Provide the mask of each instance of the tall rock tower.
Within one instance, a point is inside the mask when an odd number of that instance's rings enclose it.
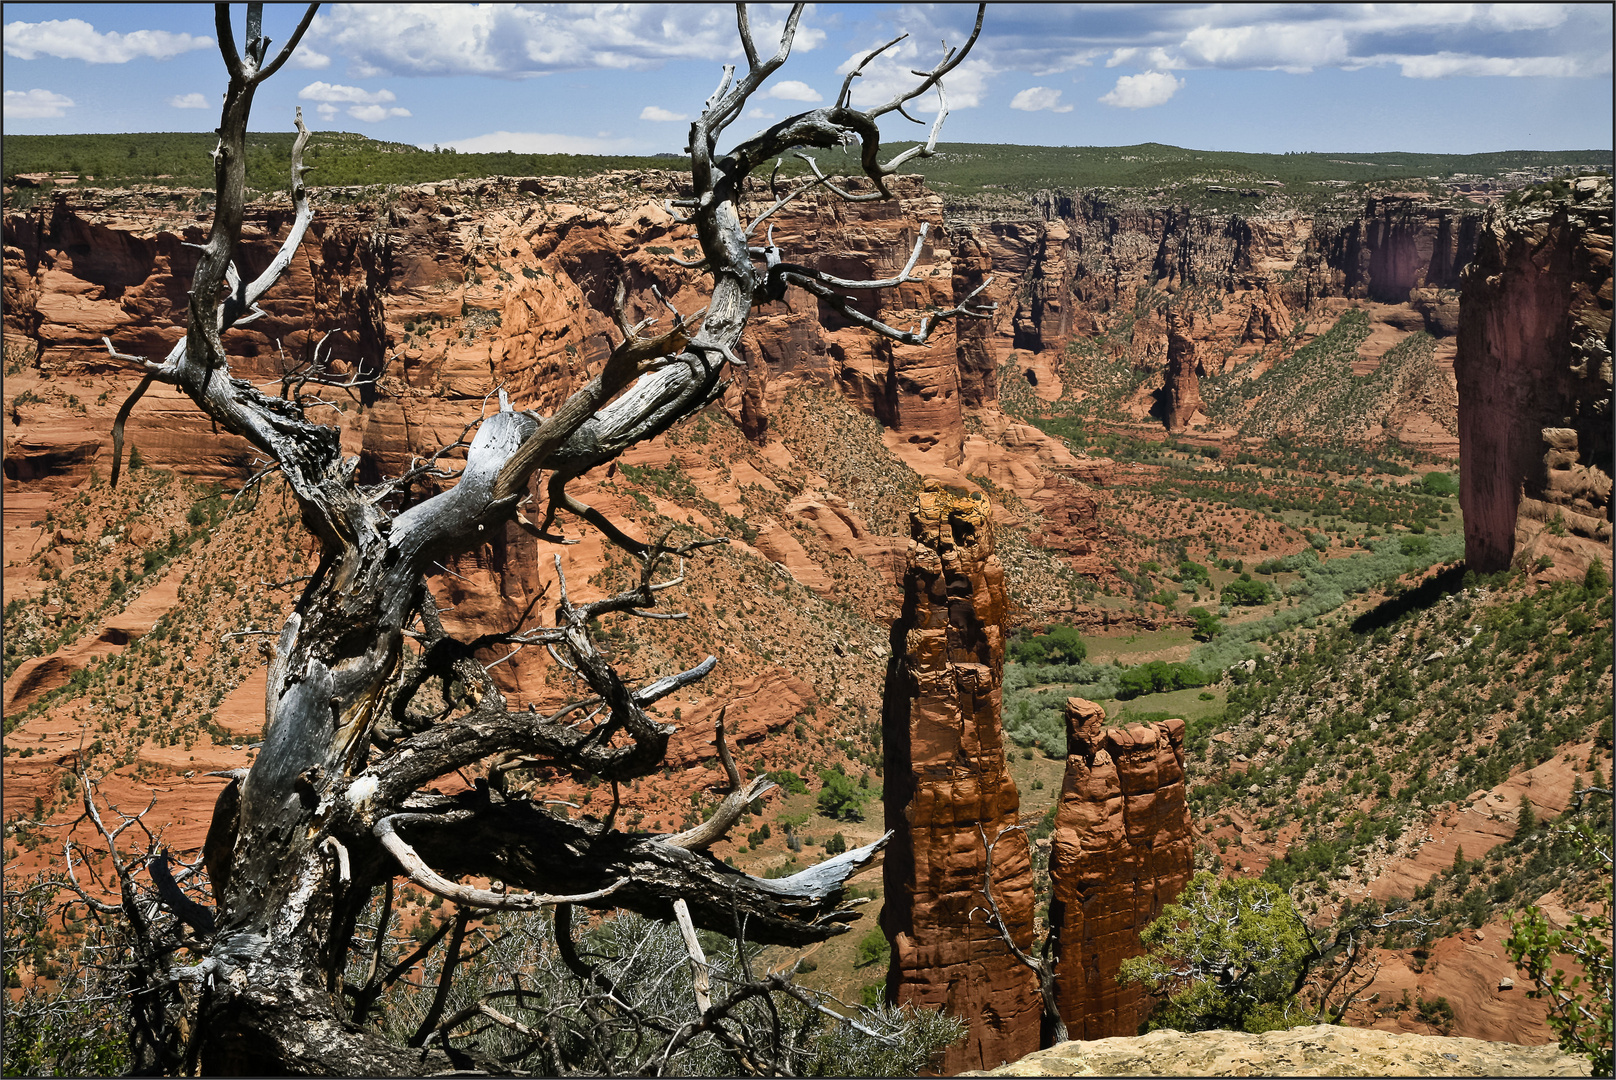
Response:
[[[1545,192],[1517,207],[1489,212],[1472,263],[1464,270],[1455,365],[1467,566],[1482,573],[1549,558],[1556,576],[1580,578],[1593,558],[1610,563],[1612,536],[1612,183],[1608,177],[1575,178],[1563,198]]]
[[[946,1053],[943,1073],[994,1067],[1040,1048],[1040,997],[1031,971],[1017,961],[989,919],[983,888],[987,862],[986,843],[994,843],[992,895],[1019,948],[1032,946],[1033,882],[1027,837],[1021,830],[999,834],[1019,822],[1019,794],[1008,772],[1000,723],[1006,601],[1003,569],[995,554],[989,503],[985,497],[956,494],[928,480],[912,512],[903,613],[894,625],[884,707],[885,821],[895,834],[886,854],[883,927],[893,944],[887,992],[896,1003],[943,1009],[969,1023],[968,1035]]]
[[[1069,698],[1066,707],[1068,757],[1052,843],[1050,924],[1058,936],[1057,986],[1060,1011],[1072,1040],[1136,1035],[1147,1005],[1141,986],[1120,986],[1116,978],[1123,959],[1143,954],[1139,933],[1177,896],[1191,876],[1193,852],[1184,773],[1184,721],[1176,720],[1104,729],[1105,708],[1080,698]]]

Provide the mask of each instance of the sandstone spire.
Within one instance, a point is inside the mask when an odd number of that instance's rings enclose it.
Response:
[[[1006,599],[1003,569],[995,554],[988,499],[955,493],[928,480],[913,509],[903,612],[893,629],[884,711],[886,821],[895,834],[886,854],[883,926],[893,944],[888,981],[889,997],[901,1004],[943,1009],[970,1024],[968,1036],[949,1050],[942,1064],[945,1075],[1014,1061],[1040,1046],[1039,992],[1031,972],[1014,957],[988,918],[983,888],[987,857],[984,845],[1018,822],[1019,794],[1007,770],[1000,721]],[[1026,834],[1018,829],[997,840],[993,860],[993,896],[1019,947],[1028,949],[1032,939],[1033,882]]]
[[[1173,901],[1192,873],[1192,848],[1183,765],[1184,721],[1176,720],[1106,729],[1104,707],[1074,696],[1066,704],[1068,758],[1052,844],[1050,924],[1058,936],[1057,980],[1061,1015],[1073,1040],[1134,1035],[1144,1015],[1145,999],[1140,986],[1119,986],[1116,974],[1123,959],[1143,953],[1139,932]]]

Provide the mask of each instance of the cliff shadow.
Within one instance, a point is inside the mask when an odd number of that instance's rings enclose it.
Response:
[[[1429,608],[1446,596],[1462,591],[1467,567],[1461,562],[1444,568],[1415,587],[1389,598],[1355,619],[1350,628],[1357,634],[1367,634],[1389,626],[1408,614]]]

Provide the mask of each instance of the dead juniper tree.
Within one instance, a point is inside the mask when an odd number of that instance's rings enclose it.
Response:
[[[906,160],[932,153],[946,113],[942,81],[968,54],[982,26],[895,98],[867,111],[851,106],[851,85],[881,48],[849,75],[833,105],[792,116],[719,152],[719,140],[789,56],[802,5],[793,8],[772,56],[759,52],[744,4],[736,12],[746,71],[730,66],[690,130],[691,194],[674,202],[698,240],[712,295],[703,313],[673,316],[665,330],[616,308],[622,338],[594,377],[548,416],[518,408],[501,393],[497,410],[468,426],[461,469],[446,479],[444,456],[376,486],[356,483],[358,459],[342,457],[337,429],[310,420],[305,390],[335,377],[303,370],[274,396],[233,375],[220,336],[257,318],[257,302],[287,268],[312,218],[301,157],[308,135],[299,118],[290,176],[295,219],[274,261],[251,282],[233,264],[243,224],[246,126],[255,89],[284,63],[313,18],[314,7],[272,61],[258,4],[249,4],[241,50],[225,5],[216,5],[216,36],[229,76],[215,156],[216,213],[193,280],[185,338],[163,360],[110,354],[186,394],[218,427],[247,439],[285,480],[318,544],[318,562],[276,640],[266,682],[266,737],[254,766],[233,776],[217,803],[200,866],[182,884],[159,862],[134,860],[124,875],[122,911],[145,939],[135,951],[136,1071],[366,1075],[510,1069],[527,1060],[557,1070],[615,1068],[622,1060],[557,1058],[545,1032],[515,1019],[522,979],[448,1014],[445,994],[406,1046],[361,1021],[397,965],[377,964],[389,920],[364,914],[390,904],[397,878],[460,905],[436,968],[450,981],[468,953],[466,911],[556,908],[555,947],[603,1015],[617,1011],[662,1040],[634,1069],[662,1073],[698,1034],[725,1047],[736,1069],[780,1075],[801,1065],[783,1053],[774,994],[793,992],[778,975],[705,988],[697,927],[761,943],[804,944],[846,931],[842,886],[885,842],[850,851],[784,880],[760,880],[725,865],[706,851],[769,785],[731,772],[732,791],[708,821],[676,836],[624,832],[609,820],[567,820],[501,782],[508,769],[545,764],[619,785],[660,769],[673,728],[647,715],[648,705],[711,672],[715,658],[643,686],[629,686],[595,646],[590,627],[608,612],[653,616],[670,565],[711,540],[678,547],[636,540],[567,493],[567,483],[703,408],[721,394],[751,309],[800,286],[878,335],[921,346],[946,319],[988,314],[967,300],[902,330],[860,312],[846,293],[910,283],[925,233],[901,274],[882,281],[843,281],[789,258],[760,231],[772,213],[813,187],[856,201],[891,197],[886,180]],[[466,642],[446,634],[426,578],[431,568],[514,523],[550,542],[559,511],[582,517],[639,560],[639,585],[610,598],[580,604],[561,588],[553,622]],[[694,1013],[679,1024],[638,1013],[571,938],[574,908],[623,911],[681,925],[698,983]],[[549,716],[511,708],[474,653],[478,648],[545,646],[589,691]],[[819,173],[780,185],[777,163],[788,154],[858,143],[862,190]],[[927,141],[884,160],[878,120],[935,91],[938,109]],[[527,1052],[492,1056],[456,1039],[456,1025],[474,1022],[520,1036]],[[431,679],[468,689],[446,711],[422,716],[409,706]],[[742,213],[749,176],[772,161],[769,197]],[[480,775],[474,790],[433,794],[426,785],[457,772]],[[402,509],[395,500],[402,486],[438,478],[437,490]],[[533,488],[543,489],[542,525],[521,511]],[[770,1021],[739,1022],[740,1005],[756,1000]],[[488,890],[459,883],[468,877],[498,882]],[[193,898],[205,869],[208,904]],[[130,884],[143,867],[152,883]]]

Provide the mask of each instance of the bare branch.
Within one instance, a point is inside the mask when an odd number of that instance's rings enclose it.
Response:
[[[447,880],[431,870],[414,850],[396,831],[396,825],[435,820],[431,814],[403,813],[388,816],[377,822],[372,831],[413,882],[428,891],[460,904],[485,908],[517,910],[532,910],[546,905],[580,903],[601,899],[614,893],[624,883],[620,881],[603,888],[573,895],[557,895],[526,893],[498,893],[466,886]]]
[[[705,1014],[711,1007],[710,988],[707,960],[697,937],[686,900],[682,898],[673,901],[673,909],[678,926],[684,939],[689,956],[693,979],[695,999],[699,1013]]]

